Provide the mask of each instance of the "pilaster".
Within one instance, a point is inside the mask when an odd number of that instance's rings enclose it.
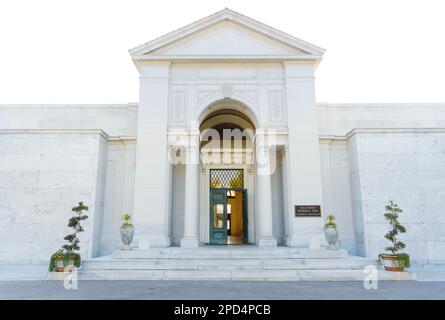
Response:
[[[322,226],[323,222],[321,217],[296,217],[292,214],[295,205],[322,205],[321,165],[320,160],[318,125],[317,119],[314,83],[314,63],[285,62],[286,101],[288,113],[288,151],[286,165],[288,183],[287,184],[287,210],[290,220],[289,234],[286,240],[288,246],[308,246],[312,243],[320,243],[322,235]]]
[[[167,149],[167,126],[169,71],[169,62],[147,62],[140,66],[141,75],[140,80],[140,98],[138,110],[138,123],[135,176],[134,220],[136,231],[136,240],[139,244],[139,248],[144,249],[151,247],[170,247],[170,237],[168,225],[170,217],[171,169],[168,162]]]

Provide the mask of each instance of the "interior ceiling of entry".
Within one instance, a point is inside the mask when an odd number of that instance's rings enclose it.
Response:
[[[221,123],[211,127],[214,129],[219,132],[220,137],[223,137],[224,131],[224,130],[228,129],[230,130],[234,130],[238,129],[242,131],[244,129],[242,128],[236,124],[230,123]]]
[[[223,109],[217,110],[213,112],[205,118],[202,122],[200,127],[201,131],[205,129],[211,128],[225,123],[227,124],[231,123],[241,129],[245,129],[249,128],[251,129],[256,128],[252,122],[246,115],[239,111],[232,109],[225,108]],[[240,126],[238,119],[240,118],[245,121],[242,122],[247,122],[248,126]],[[218,118],[222,120],[214,122],[210,120]]]

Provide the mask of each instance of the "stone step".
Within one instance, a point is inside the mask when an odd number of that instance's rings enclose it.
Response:
[[[85,260],[83,263],[83,270],[164,270],[168,269],[177,270],[298,270],[309,269],[313,270],[334,269],[362,269],[369,265],[377,266],[377,261],[373,260],[355,257],[343,259],[307,259],[291,258],[287,259],[281,258],[245,258],[241,259],[231,258],[198,259],[188,258],[169,258],[133,259]]]
[[[220,281],[228,280],[233,281],[364,281],[366,274],[361,270],[235,270],[143,270],[133,270],[126,272],[119,270],[84,270],[79,275],[79,280],[197,280]],[[415,274],[407,272],[390,272],[378,270],[378,280],[415,280]]]
[[[188,249],[175,247],[143,250],[117,250],[112,255],[83,261],[82,268],[79,272],[79,279],[84,280],[209,280],[222,281],[226,280],[251,281],[362,281],[366,276],[364,269],[368,266],[379,266],[376,260],[353,256],[348,256],[346,250],[310,250],[306,248],[291,248],[287,247],[269,248],[262,248],[254,246],[205,246],[193,249]],[[398,273],[379,271],[379,280],[409,280],[414,278],[413,273]],[[50,272],[49,279],[59,280],[65,276]]]
[[[332,259],[342,259],[348,256],[347,251],[342,249],[338,250],[330,250],[322,249],[318,250],[300,249],[282,247],[270,249],[264,249],[253,246],[241,246],[238,248],[217,247],[213,246],[191,249],[179,248],[173,247],[162,249],[158,249],[140,250],[136,249],[132,250],[116,250],[112,255],[112,259],[140,259],[163,258],[204,258],[208,259],[213,258],[236,258],[240,259],[257,258],[303,258],[323,259],[327,258]]]

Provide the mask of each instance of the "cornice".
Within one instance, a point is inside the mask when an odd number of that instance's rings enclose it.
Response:
[[[0,109],[37,109],[35,108],[44,109],[102,109],[134,109],[138,107],[138,103],[130,103],[126,104],[0,104]]]
[[[191,63],[208,62],[258,62],[273,62],[294,61],[318,64],[317,63],[322,59],[322,55],[300,54],[293,55],[141,55],[133,56],[133,60],[136,62],[146,61],[171,62]]]
[[[357,134],[376,133],[404,133],[408,134],[413,133],[445,133],[445,128],[441,127],[438,127],[434,128],[355,128],[350,131],[346,134],[346,138],[348,139]]]
[[[0,129],[0,134],[98,134],[102,136],[108,140],[109,137],[107,133],[100,129],[40,129],[36,128],[38,129]]]

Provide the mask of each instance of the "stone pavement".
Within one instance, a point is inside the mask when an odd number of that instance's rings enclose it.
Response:
[[[431,266],[413,269],[417,276],[418,281],[380,281],[378,290],[364,290],[362,282],[268,282],[256,281],[252,282],[230,281],[88,281],[80,281],[77,290],[66,290],[60,281],[46,281],[47,273],[47,261],[30,265],[22,266],[6,263],[0,263],[0,299],[441,299],[445,299],[445,267]]]
[[[213,300],[236,299],[263,299],[268,300],[275,299],[280,300],[293,299],[297,300],[318,299],[336,300],[349,299],[445,299],[445,282],[397,281],[379,281],[379,288],[375,290],[366,290],[361,282],[241,282],[235,281],[225,282],[203,281],[79,281],[77,290],[66,290],[60,281],[2,281],[0,285],[0,299],[154,299],[193,299],[209,299]]]
[[[20,265],[6,262],[0,262],[0,281],[33,281],[40,280],[42,281],[47,280],[48,262],[44,261],[39,262],[34,262]],[[438,266],[430,265],[428,266],[411,268],[410,271],[415,272],[417,281],[445,281],[445,266],[443,265]]]

